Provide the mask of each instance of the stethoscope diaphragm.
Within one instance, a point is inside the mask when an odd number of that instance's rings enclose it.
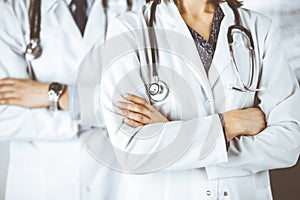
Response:
[[[150,97],[151,100],[158,102],[162,101],[167,97],[169,93],[169,89],[167,85],[164,81],[158,80],[158,81],[151,83],[148,88],[148,93]]]

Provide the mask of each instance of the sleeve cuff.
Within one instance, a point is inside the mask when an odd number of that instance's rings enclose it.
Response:
[[[226,145],[226,148],[227,152],[228,152],[230,144],[227,140],[225,129],[225,125],[224,120],[222,113],[218,113],[221,123],[223,131],[225,141]]]
[[[69,98],[69,102],[70,108],[71,119],[75,120],[79,120],[80,118],[80,112],[79,97],[77,87],[76,87],[73,85],[68,85]]]

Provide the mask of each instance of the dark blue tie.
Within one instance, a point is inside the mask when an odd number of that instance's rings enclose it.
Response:
[[[87,12],[86,14],[87,8],[87,0],[72,0],[72,1],[69,6],[70,9],[74,19],[75,20],[77,25],[80,30],[82,35],[84,34],[84,30],[87,22]]]

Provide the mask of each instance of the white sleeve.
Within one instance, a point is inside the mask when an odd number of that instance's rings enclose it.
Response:
[[[76,136],[77,126],[72,122],[69,111],[59,111],[55,113],[48,112],[48,109],[30,109],[13,106],[0,106],[0,140],[49,140],[53,141],[70,139]],[[25,47],[24,42],[24,34],[22,31],[21,26],[11,6],[4,2],[0,2],[0,53],[1,51],[0,60],[0,78],[12,77],[13,78],[28,78],[26,70],[26,62],[24,58],[24,51]]]
[[[258,92],[258,98],[260,102],[259,106],[266,115],[267,124],[267,128],[257,135],[253,137],[244,137],[236,138],[230,143],[229,156],[229,163],[206,167],[209,178],[214,179],[227,177],[242,176],[253,174],[261,171],[273,169],[290,167],[296,163],[298,159],[300,151],[300,92],[297,81],[288,64],[283,54],[282,47],[278,33],[272,24],[265,40],[262,71],[260,83],[260,87],[265,87],[265,91]]]
[[[140,42],[126,36],[122,41],[118,40],[122,47],[127,45],[132,46],[132,52],[126,55],[123,55],[116,60],[107,60],[113,63],[105,69],[101,80],[100,89],[100,96],[104,118],[109,133],[109,137],[115,148],[115,154],[123,170],[132,173],[141,173],[154,171],[159,169],[164,170],[183,170],[202,167],[227,161],[226,143],[224,137],[221,123],[218,114],[211,115],[206,117],[197,117],[184,121],[180,120],[163,123],[150,124],[142,127],[132,128],[123,124],[121,116],[114,114],[114,104],[118,101],[123,101],[121,95],[127,92],[132,94],[135,89],[145,85],[139,72],[140,64],[138,57],[135,53],[135,43]],[[128,28],[119,20],[115,19],[110,25],[108,31],[108,39],[119,34],[117,33],[127,32]],[[144,87],[134,91],[137,96],[149,99]],[[106,46],[105,53],[109,54],[117,49],[114,45],[112,49]],[[125,76],[133,71],[137,71],[131,76]],[[118,84],[122,81],[129,84],[122,85]]]

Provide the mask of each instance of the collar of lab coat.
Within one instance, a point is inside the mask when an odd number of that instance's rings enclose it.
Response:
[[[102,6],[101,1],[97,0],[95,0],[92,7],[90,11],[89,17],[87,22],[85,30],[84,37],[83,38],[71,14],[65,1],[63,0],[46,0],[48,1],[43,1],[42,6],[42,13],[46,15],[49,11],[53,9],[54,12],[57,20],[61,27],[62,28],[67,30],[74,34],[78,39],[79,40],[84,40],[86,44],[86,45],[90,46],[93,45],[98,38],[101,37],[101,33],[103,32],[104,28],[100,26],[98,26],[98,24],[103,24],[104,27],[104,14]],[[97,25],[96,27],[95,24],[97,24]]]
[[[228,43],[227,38],[227,31],[229,26],[234,24],[235,20],[234,15],[232,10],[227,3],[220,3],[220,6],[225,16],[222,21],[219,34],[216,48],[211,68],[209,70],[208,75],[208,79],[210,87],[213,87],[216,82],[220,76],[229,65],[230,61],[230,55]],[[173,0],[164,0],[162,4],[157,7],[157,15],[161,15],[164,20],[168,23],[168,29],[178,32],[193,40],[192,36],[180,14]],[[199,60],[198,62],[200,67],[198,68],[206,81],[207,79],[206,73],[202,63],[199,56]],[[196,45],[193,50],[197,51]]]

